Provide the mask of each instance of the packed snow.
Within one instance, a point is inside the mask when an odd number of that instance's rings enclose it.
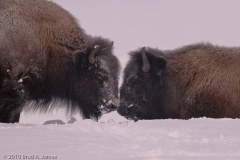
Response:
[[[238,128],[240,125],[240,119],[217,119],[199,118],[201,119],[179,120],[174,120],[170,119],[164,120],[144,120],[135,122],[129,121],[115,122],[112,118],[107,122],[98,122],[91,120],[84,120],[76,122],[72,124],[59,125],[55,124],[46,125],[24,124],[19,123],[13,124],[8,124],[0,123],[0,140],[1,144],[0,149],[1,159],[32,159],[72,159],[98,159],[105,160],[109,159],[113,160],[140,159],[152,160],[163,159],[240,159],[240,131]]]

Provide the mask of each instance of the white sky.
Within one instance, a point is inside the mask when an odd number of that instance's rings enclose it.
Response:
[[[115,48],[114,53],[120,60],[123,66],[128,59],[128,52],[142,46],[157,47],[160,49],[172,49],[193,43],[202,42],[210,42],[217,45],[234,46],[240,46],[240,23],[239,19],[240,13],[240,0],[123,0],[119,1],[109,0],[52,0],[74,15],[79,22],[80,26],[85,29],[86,33],[111,39],[114,43]]]
[[[74,15],[78,19],[80,24],[88,34],[94,35],[98,35],[109,38],[115,42],[115,54],[120,58],[128,58],[127,53],[139,47],[146,46],[157,47],[160,49],[173,49],[180,46],[203,41],[207,41],[214,44],[232,46],[239,46],[240,38],[240,23],[239,19],[240,11],[240,0],[154,0],[123,0],[119,1],[107,0],[90,0],[86,1],[72,0],[53,0]]]

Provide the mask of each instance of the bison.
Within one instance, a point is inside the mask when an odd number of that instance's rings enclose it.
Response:
[[[186,119],[202,117],[217,118],[240,118],[240,47],[230,47],[218,46],[207,43],[199,43],[181,47],[177,49],[164,51],[156,49],[144,47],[135,51],[130,52],[130,59],[124,71],[123,83],[120,89],[120,105],[118,108],[118,113],[126,118],[135,120],[148,119],[165,119],[169,118],[176,119]]]
[[[88,35],[79,25],[74,17],[68,12],[56,4],[50,1],[40,0],[0,0],[0,122],[10,123],[19,122],[20,113],[24,105],[29,102],[33,102],[32,110],[39,109],[43,111],[47,111],[52,101],[62,101],[67,102],[67,108],[73,111],[80,110],[84,118],[89,118],[98,119],[103,113],[107,113],[116,109],[119,102],[118,97],[118,79],[120,68],[120,64],[117,58],[113,53],[113,42],[108,39]]]

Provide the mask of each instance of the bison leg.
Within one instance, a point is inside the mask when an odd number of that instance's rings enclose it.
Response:
[[[24,101],[23,96],[22,98],[22,93],[18,93],[20,92],[14,88],[16,88],[13,82],[11,81],[5,81],[0,91],[0,122],[5,123],[12,123],[19,122],[20,114]]]
[[[9,119],[9,123],[18,123],[20,118],[20,113],[22,113],[18,110],[13,112],[12,113]]]
[[[21,109],[23,105],[22,101],[20,97],[14,97],[4,96],[3,102],[2,100],[0,103],[1,103],[0,108],[0,122],[5,123],[12,123],[19,122]],[[14,95],[13,92],[12,95]]]
[[[2,112],[0,112],[0,123],[12,123],[19,122],[20,116],[20,111],[18,110],[9,110],[7,109]],[[2,111],[2,106],[1,109]]]

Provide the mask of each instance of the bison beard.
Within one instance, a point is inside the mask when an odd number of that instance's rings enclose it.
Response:
[[[52,2],[40,0],[33,1],[31,0],[14,0],[10,1],[0,0],[0,96],[0,122],[12,123],[19,121],[20,113],[24,105],[31,101],[34,105],[30,108],[34,110],[39,109],[43,111],[47,111],[52,100],[61,100],[66,101],[70,110],[74,111],[79,108],[84,118],[91,118],[98,119],[102,114],[115,110],[118,103],[118,79],[120,67],[118,59],[112,54],[113,44],[110,40],[99,37],[88,36],[78,24],[73,16],[59,6]]]
[[[201,43],[185,46],[175,50],[171,50],[161,51],[157,49],[147,48],[147,50],[144,48],[130,53],[130,60],[126,66],[124,73],[123,83],[120,89],[120,105],[118,108],[118,113],[126,118],[135,120],[144,119],[163,119],[170,118],[185,119],[202,117],[219,118],[240,118],[240,47],[225,47],[215,46],[208,43]]]

